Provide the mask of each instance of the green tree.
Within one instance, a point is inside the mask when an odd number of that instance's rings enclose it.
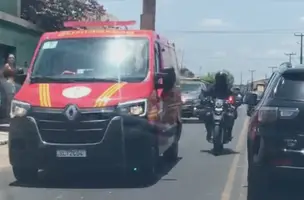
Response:
[[[204,80],[205,82],[213,84],[215,80],[215,74],[214,72],[210,72],[208,73],[201,78],[203,82]],[[231,88],[234,82],[234,77],[229,71],[225,70],[224,70],[228,75],[228,82],[230,86]]]
[[[201,77],[202,81],[212,84],[213,84],[215,79],[214,80],[215,76],[215,73],[209,73],[211,72],[208,73],[205,75]]]
[[[26,20],[30,21],[35,24],[36,24],[44,30],[47,31],[55,31],[59,30],[64,29],[63,22],[70,20],[77,20],[77,21],[89,19],[98,19],[105,14],[105,10],[103,6],[98,3],[97,0],[22,0],[22,6],[21,16]]]
[[[182,76],[186,77],[191,78],[195,77],[195,75],[192,71],[185,67],[181,69],[180,68],[180,72]]]

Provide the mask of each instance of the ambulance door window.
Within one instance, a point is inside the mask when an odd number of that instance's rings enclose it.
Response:
[[[154,72],[156,73],[160,72],[160,56],[159,47],[158,43],[155,43],[154,48]]]

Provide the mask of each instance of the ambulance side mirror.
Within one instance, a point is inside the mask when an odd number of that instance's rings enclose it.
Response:
[[[166,75],[165,73],[157,72],[159,73],[155,73],[154,80],[155,89],[163,89],[164,85],[163,87],[163,80]]]
[[[156,89],[160,89],[169,90],[173,88],[176,82],[176,75],[174,69],[175,68],[165,68],[167,69],[163,69],[160,73],[156,73],[155,76],[155,85]]]

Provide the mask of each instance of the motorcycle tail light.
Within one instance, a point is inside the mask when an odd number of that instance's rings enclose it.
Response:
[[[299,112],[299,109],[297,108],[293,108],[275,107],[269,107],[265,106],[267,107],[261,107],[258,112],[258,121],[262,123],[268,123],[276,121],[278,119],[291,119],[297,116]]]
[[[229,96],[228,101],[230,104],[234,104],[234,97],[233,96]]]

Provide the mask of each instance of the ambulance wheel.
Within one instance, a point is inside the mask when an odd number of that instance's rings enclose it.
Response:
[[[142,163],[141,163],[135,173],[135,177],[134,178],[142,184],[150,184],[150,183],[155,181],[157,178],[158,177],[157,172],[159,162],[159,151],[157,146],[152,146],[149,153],[148,153],[146,158],[149,158],[144,160],[146,161]]]
[[[178,158],[178,154],[179,146],[178,141],[175,141],[172,145],[163,155],[163,156],[165,160],[165,161],[170,162],[175,162]]]
[[[13,173],[17,181],[25,183],[31,183],[36,181],[37,179],[38,181],[38,169],[31,168],[27,168],[13,167]]]

